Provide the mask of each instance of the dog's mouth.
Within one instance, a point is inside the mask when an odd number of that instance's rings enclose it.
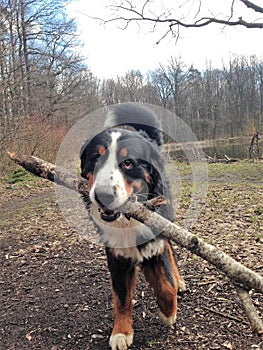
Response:
[[[107,222],[112,222],[119,218],[121,213],[117,211],[115,211],[105,208],[99,208],[100,215],[101,219]]]

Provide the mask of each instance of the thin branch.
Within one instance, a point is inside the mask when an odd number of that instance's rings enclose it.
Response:
[[[144,11],[146,7],[150,1],[151,0],[146,0],[144,4],[143,3],[142,12],[142,16],[144,16]]]
[[[245,3],[245,6],[252,9],[257,12],[262,13],[263,13],[263,7],[258,6],[250,1],[246,0],[240,0],[244,5]]]
[[[213,23],[218,24],[229,26],[242,26],[250,29],[254,28],[261,29],[263,28],[263,22],[249,22],[245,21],[242,17],[235,21],[224,20],[211,17],[203,17],[192,23],[187,23],[173,18],[169,18],[165,19],[157,18],[145,17],[142,16],[138,17],[129,17],[131,18],[123,17],[118,17],[107,20],[104,20],[104,23],[108,23],[122,20],[128,24],[124,27],[127,28],[129,23],[136,21],[142,21],[158,23],[169,23],[169,29],[177,25],[186,28],[201,28],[209,25]]]
[[[228,314],[222,313],[224,312],[217,311],[217,310],[206,307],[203,307],[203,309],[204,309],[215,314],[225,318],[227,318],[236,322],[241,323],[242,320],[241,319]]]
[[[199,1],[198,9],[194,17],[195,18],[198,16],[201,11],[202,3],[202,1],[200,0]]]
[[[233,18],[234,10],[234,6],[235,0],[232,0],[231,8],[231,12],[229,17],[228,20],[229,21]]]
[[[145,16],[145,6],[149,3],[146,0],[141,11],[137,10],[132,4],[131,2],[128,2],[129,6],[125,6],[124,4],[116,5],[112,6],[112,8],[119,12],[120,11],[131,14],[131,16],[117,16],[113,18],[103,21],[106,23],[116,21],[122,21],[126,22],[141,21],[159,23],[169,23],[169,29],[171,30],[173,26],[178,25],[187,28],[200,28],[209,25],[213,23],[228,26],[243,26],[247,28],[263,28],[263,22],[251,22],[247,21],[241,17],[238,18],[238,20],[230,20],[233,16],[233,1],[231,7],[231,13],[230,17],[226,20],[214,17],[202,17],[193,22],[186,22],[182,20],[174,18],[164,18],[160,15],[156,17]],[[240,0],[248,7],[253,9],[258,12],[263,13],[263,8],[256,5],[249,1],[245,0]],[[167,36],[165,34],[163,37]]]

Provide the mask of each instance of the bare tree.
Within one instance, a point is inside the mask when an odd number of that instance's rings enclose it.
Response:
[[[138,70],[132,70],[128,72],[127,72],[123,78],[122,79],[122,83],[126,88],[126,97],[127,101],[142,102],[142,97],[143,77],[142,73]]]
[[[161,66],[159,68],[149,74],[149,78],[151,82],[155,87],[158,95],[159,101],[161,102],[161,106],[164,108],[169,108],[170,106],[170,102],[172,95],[172,90],[170,85],[167,80],[165,75],[163,74],[164,68],[165,67]]]
[[[152,103],[159,104],[159,99],[156,92],[155,88],[151,82],[145,78],[139,70],[130,70],[123,76],[119,76],[115,79],[111,78],[103,81],[101,88],[101,96],[103,104],[106,105],[118,103],[127,101],[131,101],[145,103]]]
[[[63,109],[62,104],[69,101],[74,94],[79,83],[83,81],[82,71],[87,69],[82,63],[84,58],[79,55],[79,49],[80,45],[77,34],[75,21],[67,17],[65,10],[65,3],[61,0],[49,1],[31,0],[0,0],[0,82],[1,88],[0,103],[2,107],[0,111],[0,122],[4,132],[9,132],[22,117],[39,115],[44,118],[51,117],[59,110]]]
[[[105,80],[98,86],[98,100],[102,105],[106,105],[129,101],[135,101],[158,105],[174,112],[184,120],[192,129],[199,139],[212,139],[247,135],[251,135],[257,130],[262,131],[263,109],[263,61],[258,59],[254,56],[248,57],[241,56],[230,58],[228,63],[221,69],[215,69],[209,66],[202,73],[192,66],[186,66],[180,58],[173,57],[165,64],[160,64],[156,70],[150,71],[144,77],[139,71],[129,71],[125,75]]]
[[[76,23],[66,15],[65,0],[0,0],[0,158],[2,159],[3,150],[16,139],[17,148],[26,148],[31,153],[37,152],[42,154],[41,150],[49,150],[50,154],[55,154],[59,144],[52,140],[60,140],[65,129],[77,120],[85,113],[98,108],[99,104],[97,100],[98,90],[97,80],[93,77],[83,62],[85,58],[80,55],[80,44],[77,31]]]
[[[220,2],[212,1],[209,2],[209,8],[205,7],[205,3],[201,0],[183,1],[177,1],[168,8],[163,5],[158,8],[155,2],[148,0],[141,1],[135,0],[121,0],[110,6],[113,11],[112,17],[104,21],[107,22],[117,21],[122,23],[122,27],[125,28],[132,22],[140,23],[144,22],[152,24],[153,31],[157,25],[164,27],[163,33],[159,41],[170,34],[178,38],[180,32],[180,28],[199,28],[207,26],[213,23],[224,26],[240,26],[248,28],[263,28],[263,16],[259,17],[263,12],[263,7],[256,4],[255,1],[241,0],[229,0],[228,8],[225,8],[223,13],[217,8]]]

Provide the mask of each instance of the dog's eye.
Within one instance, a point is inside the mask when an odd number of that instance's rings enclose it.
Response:
[[[120,163],[120,167],[124,169],[129,170],[133,168],[134,167],[134,163],[133,160],[129,159],[127,159],[125,160]]]

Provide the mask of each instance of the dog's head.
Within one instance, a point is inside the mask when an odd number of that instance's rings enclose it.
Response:
[[[90,188],[90,198],[92,203],[97,206],[100,216],[101,221],[110,223],[120,219],[121,215],[118,209],[132,196],[136,196],[139,201],[143,201],[157,196],[163,194],[163,183],[162,179],[163,167],[163,161],[160,152],[159,146],[142,131],[132,131],[120,128],[111,128],[100,133],[86,143],[83,147],[81,154],[81,162],[82,176],[88,179]]]

